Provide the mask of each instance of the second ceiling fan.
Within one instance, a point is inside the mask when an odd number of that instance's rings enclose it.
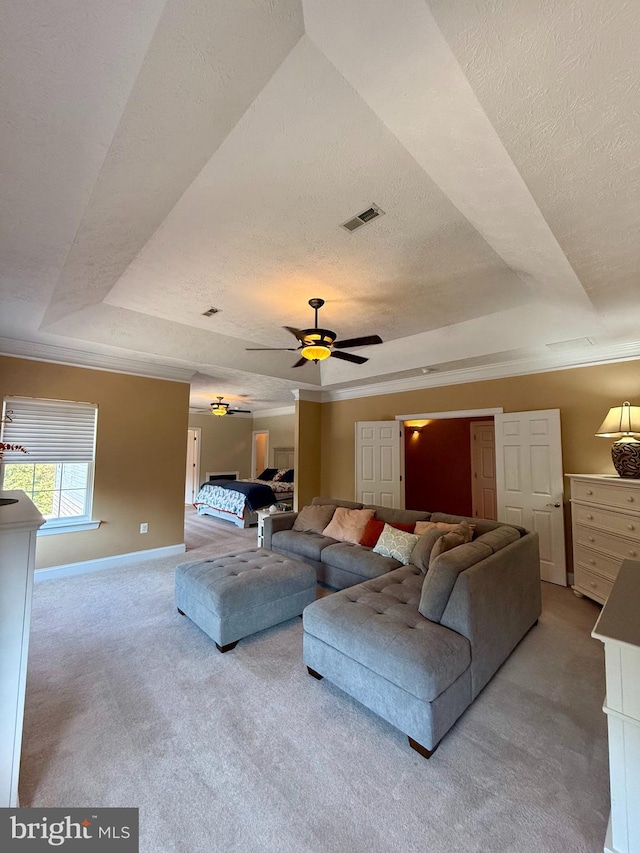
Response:
[[[287,326],[283,327],[296,337],[299,342],[299,347],[259,348],[247,348],[247,351],[300,351],[301,357],[292,367],[299,367],[310,361],[318,362],[331,356],[339,359],[357,364],[364,364],[368,358],[341,351],[343,349],[384,343],[378,335],[373,335],[336,341],[336,332],[318,327],[318,310],[326,303],[320,298],[311,298],[308,303],[315,311],[315,327],[301,330]]]

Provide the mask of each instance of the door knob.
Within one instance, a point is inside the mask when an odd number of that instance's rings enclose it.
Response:
[[[554,507],[559,508],[561,505],[562,504],[558,502],[554,502],[552,503],[547,503],[546,506],[550,507]]]

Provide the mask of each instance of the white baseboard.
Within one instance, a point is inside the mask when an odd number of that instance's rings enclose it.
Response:
[[[122,567],[123,565],[144,562],[148,560],[179,555],[185,553],[186,547],[184,543],[174,545],[122,554],[75,563],[46,568],[36,569],[34,573],[34,582],[77,575]]]

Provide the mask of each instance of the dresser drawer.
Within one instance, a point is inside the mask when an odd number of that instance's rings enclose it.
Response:
[[[590,549],[594,548],[614,557],[625,559],[636,559],[640,557],[640,545],[636,542],[590,528],[574,523],[573,533],[575,546],[582,545]]]
[[[572,485],[572,497],[576,500],[588,503],[596,503],[633,511],[640,512],[640,488],[638,484],[625,484],[623,479],[615,479],[613,483],[573,480]]]
[[[622,562],[622,558],[615,558],[602,555],[583,546],[577,545],[574,549],[574,565],[579,565],[602,576],[611,580],[615,580]]]
[[[573,503],[573,517],[576,523],[587,525],[606,531],[622,535],[640,542],[640,519],[626,514]]]
[[[613,582],[605,579],[576,565],[574,573],[574,588],[583,593],[603,603],[605,602],[609,595],[613,586]]]

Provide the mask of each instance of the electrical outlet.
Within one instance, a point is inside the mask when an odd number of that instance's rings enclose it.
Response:
[[[140,533],[145,535],[148,531],[148,523],[145,522],[140,524]]]

